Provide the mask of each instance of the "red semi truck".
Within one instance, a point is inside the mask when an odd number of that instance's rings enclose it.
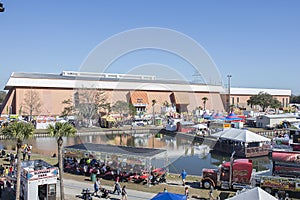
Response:
[[[273,175],[269,175],[265,176],[261,175],[257,175],[253,176],[252,171],[253,168],[251,159],[239,159],[233,160],[233,157],[231,157],[230,162],[225,162],[217,169],[202,169],[202,179],[200,182],[200,186],[206,189],[210,189],[212,187],[218,187],[222,189],[239,189],[246,188],[252,186],[259,186],[264,189],[269,193],[273,193],[281,191],[283,192],[296,193],[300,194],[300,179],[298,178],[300,173],[300,152],[272,152],[273,162]]]
[[[209,189],[212,187],[219,187],[222,189],[237,189],[246,187],[251,185],[251,181],[250,183],[252,172],[252,161],[249,159],[238,159],[234,160],[232,158],[230,162],[225,162],[218,168],[220,169],[203,169],[202,174],[202,179],[200,183],[203,188]]]

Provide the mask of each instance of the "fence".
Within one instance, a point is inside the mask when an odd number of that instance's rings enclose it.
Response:
[[[285,135],[283,134],[289,133],[289,130],[284,129],[282,130],[269,130],[257,132],[256,133],[262,136],[270,138],[273,138],[280,135]]]

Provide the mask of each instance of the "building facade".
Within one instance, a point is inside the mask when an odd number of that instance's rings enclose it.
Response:
[[[12,114],[27,115],[31,114],[35,116],[42,115],[53,115],[57,116],[61,115],[66,105],[61,103],[69,99],[72,103],[76,104],[76,93],[80,90],[100,90],[105,97],[106,103],[113,105],[118,101],[124,101],[133,105],[137,111],[147,113],[160,113],[164,107],[169,106],[175,107],[178,113],[185,112],[189,113],[200,107],[204,107],[202,97],[208,97],[205,105],[206,109],[217,112],[221,112],[225,111],[224,106],[226,103],[226,89],[221,85],[207,85],[174,80],[157,80],[155,76],[118,74],[80,72],[64,71],[60,74],[26,73],[12,73],[4,89],[9,91],[0,111],[2,115]],[[261,91],[270,92],[271,95],[275,96],[279,99],[284,99],[283,105],[285,106],[290,98],[291,90],[278,90],[237,88],[231,88],[230,103],[236,104],[240,107],[246,107],[248,98],[252,95]],[[39,104],[38,110],[32,108],[34,104]]]

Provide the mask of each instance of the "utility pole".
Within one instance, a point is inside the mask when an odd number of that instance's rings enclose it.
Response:
[[[228,76],[227,74],[228,82],[228,101],[227,110],[229,114],[230,112],[230,90],[231,84],[230,86],[231,82],[231,77],[233,76],[229,74]]]

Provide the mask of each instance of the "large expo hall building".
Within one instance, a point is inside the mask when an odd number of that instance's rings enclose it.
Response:
[[[202,97],[207,97],[206,109],[222,112],[226,110],[226,105],[234,105],[243,108],[248,108],[247,101],[250,96],[257,94],[262,91],[270,94],[281,102],[283,107],[286,107],[289,103],[292,90],[252,88],[230,88],[230,98],[228,94],[228,90],[221,85],[208,85],[178,80],[158,80],[155,76],[105,73],[97,73],[64,71],[60,74],[28,73],[12,73],[4,89],[9,91],[2,105],[1,110],[1,115],[12,114],[30,114],[24,109],[30,100],[30,94],[34,92],[38,97],[40,108],[39,113],[31,113],[34,115],[52,115],[59,116],[66,106],[62,101],[70,99],[74,102],[74,98],[77,89],[101,89],[105,96],[106,102],[112,105],[119,100],[128,102],[133,104],[137,111],[143,111],[147,113],[153,113],[152,100],[157,101],[154,107],[155,113],[160,113],[161,109],[167,104],[175,106],[177,112],[191,112],[200,106],[204,107]],[[230,99],[230,104],[227,102]]]

